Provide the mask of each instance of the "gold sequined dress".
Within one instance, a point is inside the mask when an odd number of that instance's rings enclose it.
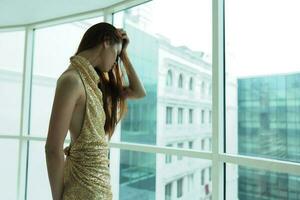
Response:
[[[105,113],[103,107],[102,95],[101,91],[97,86],[100,78],[94,68],[86,58],[76,55],[70,58],[71,65],[75,67],[80,76],[85,88],[87,98],[86,101],[84,119],[82,127],[79,136],[75,141],[71,140],[70,145],[64,149],[66,156],[66,160],[64,168],[64,183],[63,200],[112,200],[112,194],[110,182],[109,163],[108,152],[109,154],[108,140],[105,134],[104,128],[105,120]]]

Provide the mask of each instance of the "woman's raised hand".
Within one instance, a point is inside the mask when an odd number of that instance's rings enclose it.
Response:
[[[122,37],[122,42],[123,40],[122,45],[122,49],[121,54],[125,52],[126,52],[127,47],[130,41],[128,36],[125,30],[121,28],[116,29],[121,33]]]

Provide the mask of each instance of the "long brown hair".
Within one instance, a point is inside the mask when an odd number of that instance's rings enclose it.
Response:
[[[117,61],[115,66],[108,72],[102,72],[96,68],[95,69],[100,78],[98,86],[102,93],[104,112],[105,110],[106,119],[104,128],[105,130],[105,134],[108,134],[110,140],[114,132],[115,128],[117,124],[124,116],[128,110],[126,101],[121,94],[124,83],[124,78],[119,66],[119,62]],[[110,44],[122,43],[122,37],[115,27],[110,24],[105,22],[101,22],[96,24],[92,26],[85,32],[77,50],[75,54],[76,55],[83,51],[90,49],[95,47],[106,40],[110,42]]]

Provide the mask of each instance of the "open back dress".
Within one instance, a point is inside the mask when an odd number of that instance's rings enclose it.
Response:
[[[108,140],[105,134],[104,128],[106,117],[103,107],[102,94],[101,90],[97,86],[100,80],[100,78],[94,68],[87,59],[78,55],[70,57],[71,65],[75,67],[80,76],[85,88],[86,96],[85,112],[80,133],[75,141],[71,140],[70,145],[64,149],[66,160],[64,168],[64,183],[63,200],[112,200],[112,194],[110,182],[109,165],[109,153]]]

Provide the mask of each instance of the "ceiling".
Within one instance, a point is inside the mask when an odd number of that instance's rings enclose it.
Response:
[[[15,26],[27,24],[34,23],[57,18],[68,16],[80,13],[84,13],[89,11],[93,11],[108,7],[121,2],[123,2],[126,0],[89,0],[85,1],[81,0],[52,0],[48,1],[44,0],[0,0],[0,27]]]

